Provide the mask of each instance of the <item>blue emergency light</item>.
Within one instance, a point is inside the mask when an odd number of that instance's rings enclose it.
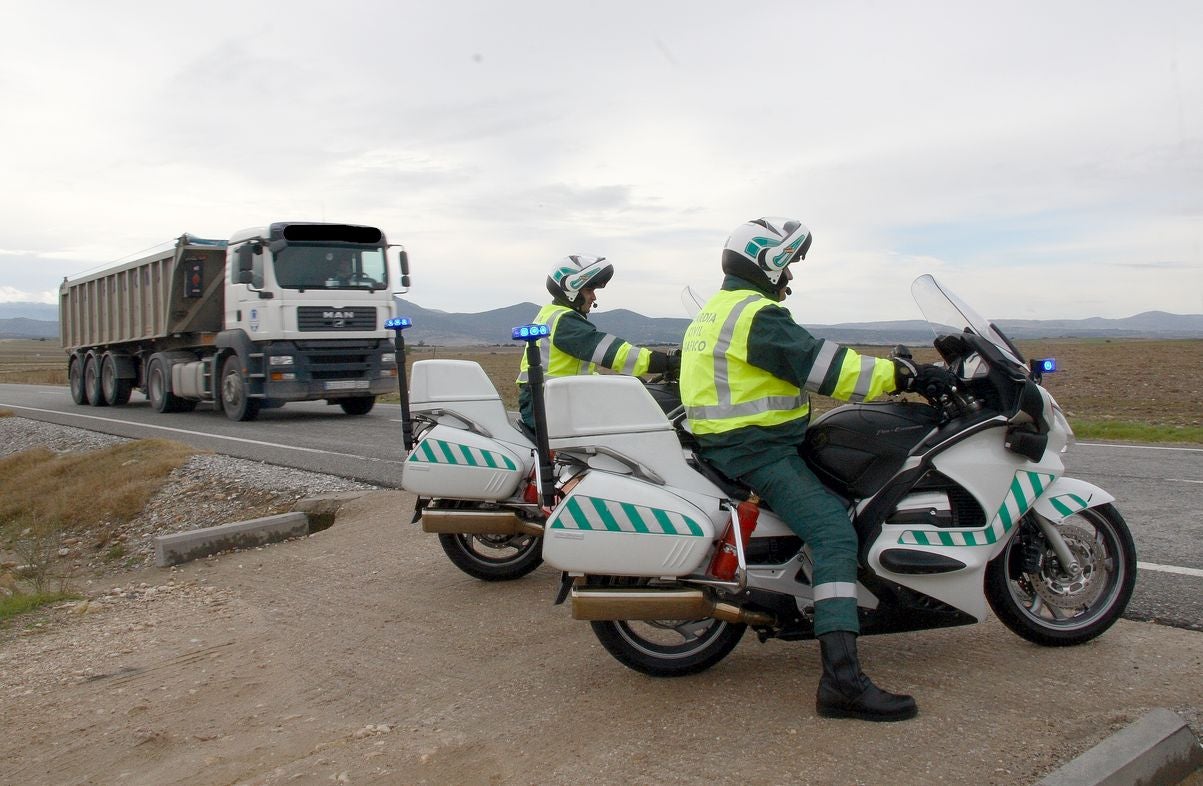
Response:
[[[388,329],[400,331],[412,326],[412,320],[408,317],[397,317],[386,320],[385,324],[385,328]]]
[[[550,331],[548,325],[544,324],[531,324],[512,328],[512,340],[534,341],[549,336]]]
[[[1043,373],[1051,373],[1057,370],[1056,362],[1055,358],[1036,359],[1034,362],[1036,369]]]

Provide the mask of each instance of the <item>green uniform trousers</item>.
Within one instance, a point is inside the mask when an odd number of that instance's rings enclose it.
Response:
[[[859,633],[856,593],[858,541],[847,511],[840,499],[826,489],[798,455],[791,455],[746,473],[740,479],[752,487],[802,540],[810,545],[814,562],[815,618],[815,635],[836,631]]]

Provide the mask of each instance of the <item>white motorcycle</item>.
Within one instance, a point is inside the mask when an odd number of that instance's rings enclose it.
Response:
[[[485,581],[504,581],[523,577],[542,564],[541,543],[546,515],[558,498],[554,480],[557,471],[547,447],[542,412],[542,363],[536,342],[548,335],[546,325],[530,325],[513,329],[512,338],[525,342],[536,415],[536,429],[528,430],[506,411],[501,397],[481,366],[473,361],[432,359],[414,362],[409,383],[403,370],[400,378],[403,430],[407,454],[402,469],[402,488],[418,495],[413,522],[420,522],[424,532],[436,534],[449,560],[465,573]],[[645,386],[667,411],[680,403],[673,383],[651,381]],[[412,324],[407,318],[397,318],[388,325],[395,330],[399,369],[405,369],[403,330]]]
[[[935,348],[959,381],[953,389],[923,391],[926,403],[899,400],[839,407],[816,419],[809,429],[803,456],[825,485],[845,500],[860,542],[858,588],[862,635],[934,628],[983,621],[991,609],[1008,628],[1029,641],[1052,646],[1080,644],[1104,632],[1121,615],[1133,591],[1137,560],[1130,532],[1107,491],[1065,475],[1061,455],[1073,442],[1073,434],[1060,408],[1008,338],[929,276],[921,276],[911,290],[936,335]],[[706,670],[730,653],[750,625],[762,640],[814,638],[811,550],[771,510],[748,499],[749,490],[724,477],[695,454],[682,414],[671,420],[637,381],[626,376],[553,378],[545,386],[548,442],[562,468],[559,498],[544,525],[542,558],[565,574],[557,604],[569,597],[574,618],[588,620],[604,648],[627,667],[655,676],[677,676]]]

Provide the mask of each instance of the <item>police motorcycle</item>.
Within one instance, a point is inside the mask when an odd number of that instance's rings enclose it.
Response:
[[[546,516],[557,500],[556,468],[546,442],[542,400],[542,364],[536,341],[549,336],[547,325],[528,325],[513,329],[512,338],[525,343],[537,423],[533,432],[508,414],[496,388],[478,363],[463,360],[439,359],[416,361],[407,380],[403,331],[413,324],[409,318],[390,319],[386,326],[395,331],[405,452],[401,488],[418,495],[413,522],[420,523],[424,532],[436,534],[446,555],[461,571],[484,581],[504,581],[523,577],[542,564],[541,543]],[[647,381],[646,388],[665,411],[680,405],[674,382],[660,378]],[[620,419],[620,413],[607,409],[611,418]]]
[[[899,400],[841,406],[816,419],[808,430],[804,456],[826,486],[846,501],[859,541],[858,603],[862,636],[982,622],[991,610],[1014,633],[1039,645],[1078,645],[1106,631],[1124,611],[1134,587],[1137,557],[1130,533],[1109,492],[1066,475],[1061,456],[1075,442],[1072,430],[1040,376],[1003,334],[928,274],[915,280],[911,293],[936,334],[934,346],[958,383],[922,391],[923,402]],[[697,456],[681,412],[671,420],[636,381],[626,376],[563,377],[547,381],[544,394],[549,444],[561,466],[559,496],[544,525],[542,558],[565,575],[556,603],[568,601],[574,618],[589,621],[602,646],[621,663],[651,676],[675,676],[701,672],[727,657],[750,626],[762,641],[813,639],[812,553],[772,510]]]

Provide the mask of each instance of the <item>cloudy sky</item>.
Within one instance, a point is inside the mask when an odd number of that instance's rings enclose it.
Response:
[[[322,220],[375,225],[409,248],[415,277],[409,298],[428,308],[473,312],[545,298],[542,280],[558,258],[572,252],[606,255],[618,269],[599,306],[684,317],[678,294],[686,284],[706,293],[718,288],[721,245],[735,224],[761,215],[797,217],[816,237],[788,303],[800,321],[810,324],[919,317],[908,290],[913,277],[930,271],[991,318],[1124,317],[1148,310],[1203,314],[1203,2],[707,2],[527,0],[153,3],[4,0],[0,85],[0,301],[54,301],[59,282],[188,232],[212,238],[275,220]]]

